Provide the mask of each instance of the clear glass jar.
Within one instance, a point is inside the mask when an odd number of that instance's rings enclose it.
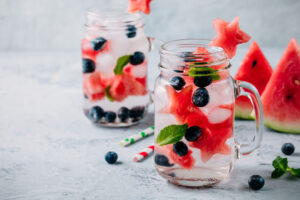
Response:
[[[135,124],[144,118],[147,112],[147,107],[149,102],[149,98],[147,86],[147,63],[149,47],[149,41],[144,32],[144,24],[143,17],[138,13],[132,14],[115,11],[103,11],[97,8],[90,8],[86,14],[86,22],[85,26],[86,32],[85,36],[82,41],[83,77],[84,112],[91,121],[102,126],[129,126]]]
[[[209,46],[207,40],[176,40],[164,44],[160,50],[160,74],[156,81],[154,92],[155,114],[155,166],[160,175],[175,184],[186,186],[195,187],[211,185],[215,184],[226,178],[232,169],[234,161],[240,154],[248,154],[259,147],[262,138],[263,116],[260,98],[255,87],[248,83],[244,82],[238,82],[231,77],[229,69],[231,65],[228,58],[222,48]],[[253,104],[255,109],[257,128],[252,142],[248,144],[240,144],[235,141],[234,136],[234,109],[235,99],[240,95],[248,96]]]

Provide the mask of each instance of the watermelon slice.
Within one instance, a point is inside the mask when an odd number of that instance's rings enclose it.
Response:
[[[210,44],[211,46],[222,47],[230,59],[231,58],[236,54],[237,45],[247,42],[252,38],[246,33],[242,31],[239,27],[239,19],[238,15],[237,17],[233,19],[230,23],[218,18],[214,20],[213,25],[215,29],[216,33],[216,37],[212,40]]]
[[[253,41],[249,48],[249,49],[237,73],[234,78],[238,80],[246,81],[252,84],[257,88],[260,95],[262,94],[271,76],[273,71],[270,65],[257,43]],[[242,96],[237,98],[235,108],[235,116],[244,119],[254,119],[251,114],[253,110],[252,104],[246,96]]]
[[[101,73],[96,71],[92,73],[83,74],[83,90],[84,94],[86,94],[91,101],[95,101],[100,100],[104,97],[104,90],[105,86],[103,84],[101,80]]]
[[[288,45],[278,65],[268,83],[262,96],[262,100],[264,113],[265,125],[268,127],[277,131],[291,133],[296,133],[300,134],[300,48],[295,39],[293,38]]]
[[[128,12],[133,13],[137,11],[141,11],[145,13],[146,14],[150,14],[150,4],[152,0],[129,0]]]

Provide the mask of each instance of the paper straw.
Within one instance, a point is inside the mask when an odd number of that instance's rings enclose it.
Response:
[[[131,136],[121,141],[120,144],[122,146],[127,146],[136,142],[137,141],[138,141],[150,135],[154,134],[154,126],[152,126],[148,128],[143,131],[139,132],[140,133]]]
[[[134,156],[133,159],[134,162],[139,162],[146,158],[150,154],[154,152],[154,145],[151,145],[149,146],[139,153]]]

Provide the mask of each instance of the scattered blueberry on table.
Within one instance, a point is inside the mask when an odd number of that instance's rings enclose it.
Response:
[[[112,164],[116,163],[116,162],[118,158],[118,157],[117,153],[113,152],[109,152],[105,155],[105,159],[107,163]]]
[[[290,155],[294,153],[295,149],[294,145],[291,143],[286,143],[284,144],[283,144],[281,149],[282,153],[284,153],[286,155]]]
[[[263,178],[264,177],[262,177],[259,175],[253,175],[249,178],[248,183],[249,187],[253,190],[259,190],[263,187],[265,182]]]

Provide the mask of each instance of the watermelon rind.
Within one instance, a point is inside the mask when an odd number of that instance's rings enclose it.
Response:
[[[296,134],[300,134],[300,124],[295,125],[295,126],[288,124],[286,124],[279,122],[266,118],[264,120],[264,125],[269,128],[276,131],[286,133]]]
[[[244,112],[244,110],[239,108],[239,107],[236,106],[235,108],[235,112],[233,113],[235,113],[235,117],[239,119],[250,120],[255,120],[255,118],[251,113],[250,116],[248,112]]]

